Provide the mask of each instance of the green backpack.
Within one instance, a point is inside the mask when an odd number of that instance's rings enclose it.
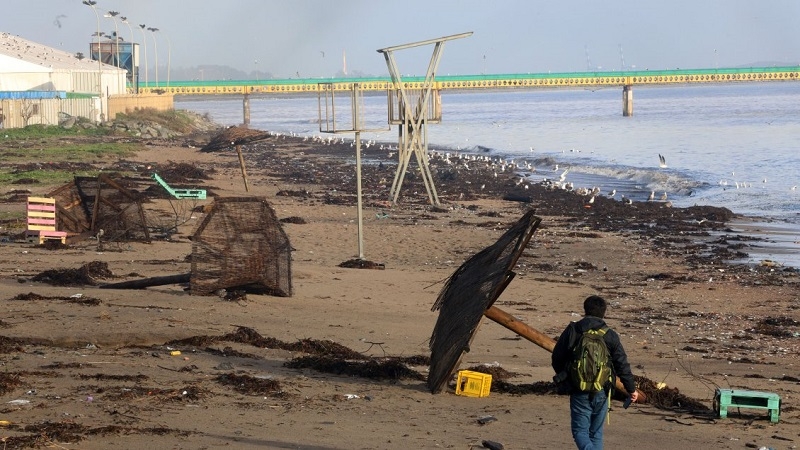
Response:
[[[608,348],[604,340],[604,336],[608,330],[607,326],[597,329],[591,329],[584,332],[579,338],[572,351],[572,359],[568,367],[569,376],[574,387],[583,392],[598,392],[603,390],[607,384],[612,381],[612,371],[609,365],[610,358]]]

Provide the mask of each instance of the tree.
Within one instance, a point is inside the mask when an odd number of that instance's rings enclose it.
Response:
[[[29,99],[23,99],[21,108],[20,113],[24,123],[23,127],[27,127],[29,125],[29,121],[32,116],[39,114],[39,104]]]

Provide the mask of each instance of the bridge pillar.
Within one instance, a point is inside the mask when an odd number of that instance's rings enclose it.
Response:
[[[623,90],[623,116],[628,117],[633,115],[633,92],[632,85],[624,85]]]
[[[249,94],[245,92],[243,102],[243,126],[248,129],[250,122],[250,107]]]

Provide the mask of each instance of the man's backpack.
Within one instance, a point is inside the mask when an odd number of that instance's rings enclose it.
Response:
[[[608,326],[597,329],[590,329],[580,335],[572,351],[572,359],[567,368],[570,380],[575,388],[582,392],[598,392],[603,390],[607,384],[612,381],[612,370],[609,364],[609,351],[604,339]]]

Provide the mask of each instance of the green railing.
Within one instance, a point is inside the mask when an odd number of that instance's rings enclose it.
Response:
[[[800,66],[778,67],[652,70],[580,72],[538,73],[473,75],[440,75],[435,78],[436,88],[444,90],[453,89],[519,88],[614,85],[634,85],[688,83],[710,83],[776,81],[800,81]],[[264,93],[315,93],[325,89],[342,90],[350,89],[354,83],[359,83],[363,90],[387,90],[391,85],[391,78],[385,77],[300,78],[290,79],[177,81],[140,83],[140,92],[165,92],[181,95]],[[425,80],[423,76],[408,76],[401,80],[409,88],[421,87]]]

